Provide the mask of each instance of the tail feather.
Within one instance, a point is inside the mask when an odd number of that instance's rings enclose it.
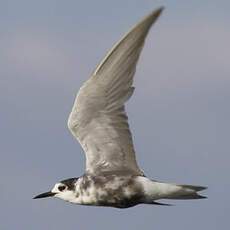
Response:
[[[180,192],[177,193],[172,195],[170,198],[171,199],[179,199],[183,200],[192,199],[204,199],[208,197],[206,197],[201,195],[197,193],[197,192],[207,189],[207,187],[200,186],[188,185],[178,185],[180,188],[181,186],[181,188]]]
[[[182,187],[182,188],[189,189],[196,191],[196,192],[201,191],[207,189],[207,187],[201,186],[187,185],[178,185]]]
[[[147,179],[149,178],[143,177],[139,177],[138,176],[137,181],[142,186],[143,190],[143,203],[150,204],[163,205],[155,202],[158,200],[163,199],[178,199],[180,200],[185,199],[183,200],[192,199],[202,199],[206,198],[206,197],[199,194],[199,192],[206,189],[206,187],[202,186],[189,185],[168,183],[160,182]]]
[[[203,195],[197,194],[195,191],[194,193],[179,195],[175,196],[175,195],[170,197],[170,199],[182,200],[195,199],[204,199],[208,197],[204,196],[201,196]]]

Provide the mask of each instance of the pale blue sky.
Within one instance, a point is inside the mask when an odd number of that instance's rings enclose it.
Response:
[[[229,45],[230,37],[230,2],[226,0],[183,1],[121,0],[112,1],[104,0],[90,1],[70,0],[66,1],[42,0],[38,1],[24,0],[18,1],[0,0],[0,131],[1,160],[0,165],[0,228],[4,230],[21,229],[29,230],[52,229],[98,229],[102,230],[129,229],[207,229],[212,230],[229,228],[230,152],[230,105],[230,49]],[[123,210],[72,205],[56,199],[32,200],[33,196],[51,188],[56,181],[84,174],[84,156],[79,145],[67,130],[66,121],[76,94],[81,85],[88,77],[107,50],[143,16],[162,4],[167,8],[160,19],[150,32],[138,66],[135,81],[136,92],[128,103],[127,108],[139,164],[150,178],[171,182],[203,185],[210,186],[206,193],[210,199],[198,201],[174,201],[175,207],[162,207],[142,205],[129,209]]]

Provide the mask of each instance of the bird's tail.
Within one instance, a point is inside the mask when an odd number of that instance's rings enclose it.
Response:
[[[191,199],[201,199],[206,198],[206,197],[199,194],[198,192],[199,192],[206,189],[207,188],[202,186],[186,185],[181,185],[169,183],[160,182],[151,180],[145,177],[139,177],[138,176],[137,181],[142,187],[144,192],[144,203],[149,204],[154,204],[163,205],[160,203],[156,203],[156,200],[163,199],[179,199],[181,200],[186,199],[184,200]]]
[[[188,185],[175,185],[178,186],[180,189],[176,192],[171,194],[166,198],[173,199],[179,199],[183,200],[188,199],[201,199],[208,198],[197,193],[200,191],[207,189],[207,187],[200,186]]]

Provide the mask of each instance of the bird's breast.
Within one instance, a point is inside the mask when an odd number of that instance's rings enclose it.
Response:
[[[99,176],[84,175],[84,176],[78,179],[76,186],[76,199],[74,203],[77,203],[86,205],[109,206],[123,208],[130,207],[135,205],[139,203],[143,195],[141,187],[135,182],[135,178],[132,176],[119,176],[115,175]]]

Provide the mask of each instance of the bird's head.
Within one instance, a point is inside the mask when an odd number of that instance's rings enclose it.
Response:
[[[76,198],[75,186],[78,179],[79,178],[71,178],[59,182],[55,184],[51,191],[46,192],[38,195],[33,198],[34,199],[44,198],[49,197],[56,197],[61,199],[67,201],[71,202],[72,201]]]

